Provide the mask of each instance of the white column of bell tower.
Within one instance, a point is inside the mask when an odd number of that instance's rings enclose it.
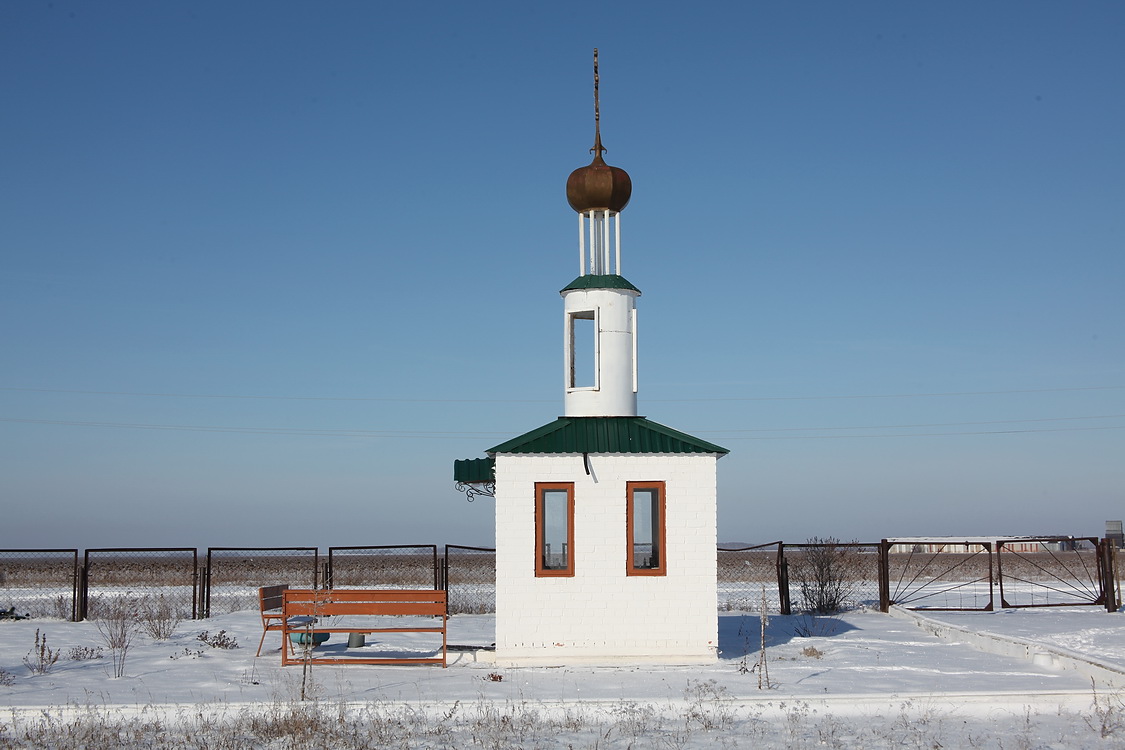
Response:
[[[621,252],[620,248],[621,230],[621,213],[608,210],[593,210],[578,214],[579,226],[579,274],[603,275],[610,274],[621,275]],[[589,250],[589,260],[587,268],[587,246]]]
[[[620,212],[595,210],[579,214],[579,245],[580,275],[578,280],[562,292],[564,303],[564,403],[565,417],[637,416],[637,314],[635,302],[640,293],[620,275]]]

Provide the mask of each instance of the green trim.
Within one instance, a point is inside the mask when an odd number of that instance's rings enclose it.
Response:
[[[615,274],[609,275],[583,275],[578,277],[565,288],[560,290],[560,294],[568,291],[582,289],[622,289],[634,291],[640,294],[640,290],[623,277]]]
[[[490,482],[495,482],[495,459],[491,458],[484,458],[454,460],[454,481],[467,483]]]
[[[491,456],[498,453],[535,454],[608,453],[681,454],[687,453],[727,454],[730,450],[641,417],[561,417],[554,421],[489,449],[485,452]]]

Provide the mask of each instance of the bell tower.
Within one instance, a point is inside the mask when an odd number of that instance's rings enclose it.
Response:
[[[594,54],[595,131],[592,162],[569,174],[566,191],[569,206],[577,213],[579,275],[561,291],[564,311],[564,416],[485,450],[487,457],[454,461],[454,479],[469,498],[491,495],[495,502],[495,661],[501,665],[654,662],[672,664],[712,663],[717,657],[717,462],[727,449],[637,415],[637,288],[622,276],[621,213],[632,195],[629,174],[604,162],[600,128],[597,50]]]
[[[564,302],[564,412],[567,417],[616,417],[637,415],[637,313],[635,303],[641,292],[621,275],[621,213],[631,198],[631,180],[626,170],[606,164],[602,155],[605,150],[601,140],[598,60],[596,48],[594,54],[594,106],[595,132],[592,163],[571,172],[566,185],[567,201],[578,214],[579,276],[561,292]]]

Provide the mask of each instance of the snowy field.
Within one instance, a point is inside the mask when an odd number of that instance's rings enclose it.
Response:
[[[114,679],[114,658],[96,624],[44,619],[0,622],[0,747],[160,747],[458,747],[626,748],[631,747],[945,747],[1040,748],[1125,747],[1125,615],[1088,608],[886,615],[862,610],[831,618],[772,616],[766,626],[767,685],[760,671],[761,622],[754,614],[720,613],[720,660],[710,667],[653,666],[500,668],[489,662],[494,623],[491,615],[458,615],[449,620],[450,667],[347,665],[281,668],[278,632],[268,634],[262,657],[254,657],[261,631],[257,612],[237,612],[202,621],[182,621],[165,641],[137,632],[126,656],[122,677]],[[405,634],[394,644],[369,642],[368,650],[426,651],[428,644]],[[320,648],[345,653],[346,635]],[[40,674],[31,668],[53,654],[60,658]]]

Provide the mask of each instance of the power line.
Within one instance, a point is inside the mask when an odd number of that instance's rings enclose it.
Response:
[[[513,398],[493,399],[378,397],[344,396],[288,396],[154,392],[120,391],[15,387],[0,386],[0,391],[122,396],[162,398],[207,399],[228,399],[294,401],[388,402],[407,403],[556,403],[558,399],[521,399]],[[834,395],[808,396],[762,396],[728,397],[672,398],[645,398],[644,402],[661,403],[724,402],[739,401],[793,401],[887,399],[1025,394],[1039,393],[1123,390],[1125,385],[1070,387],[1029,389],[1012,389],[985,391]]]
[[[484,437],[498,435],[507,435],[511,433],[473,432],[412,431],[404,430],[368,430],[254,427],[131,423],[96,421],[55,420],[0,417],[1,422],[62,426],[93,427],[174,431],[216,432],[221,433],[282,435],[328,437],[390,438],[401,439],[420,438],[455,439],[469,437]]]
[[[540,403],[553,402],[558,399],[445,399],[423,398],[381,397],[286,396],[211,394],[116,391],[9,387],[0,387],[0,391],[77,394],[194,399],[233,399],[254,400],[376,402],[429,403]]]
[[[475,437],[507,436],[512,432],[464,432],[442,431],[372,430],[253,427],[130,423],[94,421],[54,420],[0,417],[0,422],[60,426],[177,431],[319,437],[414,439],[461,439]],[[913,433],[831,435],[736,435],[720,438],[726,440],[782,440],[953,436],[1015,434],[1109,430],[1125,429],[1125,425],[1107,426]],[[768,430],[725,431],[719,430],[695,430],[704,434],[714,434],[724,432],[769,432],[827,430],[898,429],[915,427],[995,424],[1118,418],[1125,415],[1108,415],[1095,417],[1051,418],[1040,420],[1018,420],[987,422],[949,423],[930,425],[901,425],[873,427],[783,428]]]
[[[916,433],[864,434],[841,435],[761,436],[738,436],[723,438],[724,441],[733,440],[822,440],[864,438],[895,438],[918,437],[992,435],[1062,432],[1120,430],[1125,429],[1125,425],[1119,426],[1106,426],[1004,430]]]
[[[947,397],[1021,394],[1084,391],[1114,390],[1125,389],[1125,386],[1094,386],[1090,387],[1074,387],[1031,389],[1016,389],[985,391],[905,393],[886,394],[833,395],[823,396],[767,397],[711,397],[672,399],[646,399],[646,401],[663,402],[698,402],[721,401],[800,401],[823,400],[876,399],[887,399],[933,397]]]
[[[1007,420],[942,423],[927,423],[859,426],[828,427],[784,428],[721,429],[715,430],[693,430],[712,434],[723,433],[771,432],[819,431],[893,429],[988,425],[1091,420],[1125,418],[1125,414],[1107,415]]]

